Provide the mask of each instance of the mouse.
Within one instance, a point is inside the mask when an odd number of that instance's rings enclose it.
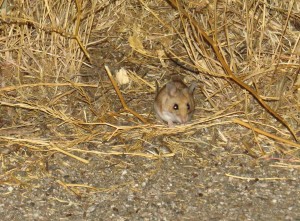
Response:
[[[183,81],[179,79],[168,81],[160,90],[156,80],[156,94],[154,102],[154,110],[157,117],[160,120],[167,122],[169,127],[174,127],[174,123],[185,124],[190,121],[193,115],[195,110],[194,91],[196,87],[196,82],[191,83],[188,87]]]

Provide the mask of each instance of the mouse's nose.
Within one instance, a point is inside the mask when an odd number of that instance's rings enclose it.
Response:
[[[181,123],[180,121],[180,123],[184,124],[187,123],[188,119],[188,116],[186,115],[182,115],[180,118]]]

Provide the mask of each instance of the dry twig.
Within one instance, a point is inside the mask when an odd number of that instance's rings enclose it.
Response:
[[[109,77],[114,88],[119,98],[124,109],[124,110],[129,112],[135,116],[144,123],[147,123],[147,121],[141,116],[136,112],[127,106],[127,105],[117,85],[117,84],[114,79],[108,67],[108,66],[105,65],[105,68]]]

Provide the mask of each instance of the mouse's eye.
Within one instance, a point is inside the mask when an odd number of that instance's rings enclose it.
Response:
[[[174,104],[173,108],[174,110],[178,110],[178,104]]]
[[[187,103],[187,109],[190,110],[190,105],[191,104]]]

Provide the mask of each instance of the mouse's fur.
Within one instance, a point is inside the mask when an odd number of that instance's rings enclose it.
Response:
[[[157,116],[160,119],[167,122],[170,127],[172,127],[174,123],[178,123],[183,124],[188,122],[191,118],[194,112],[195,108],[195,104],[193,94],[197,83],[193,83],[188,87],[180,80],[173,80],[164,85],[159,91],[158,84],[157,87],[157,94],[155,98],[154,105],[154,109]]]

